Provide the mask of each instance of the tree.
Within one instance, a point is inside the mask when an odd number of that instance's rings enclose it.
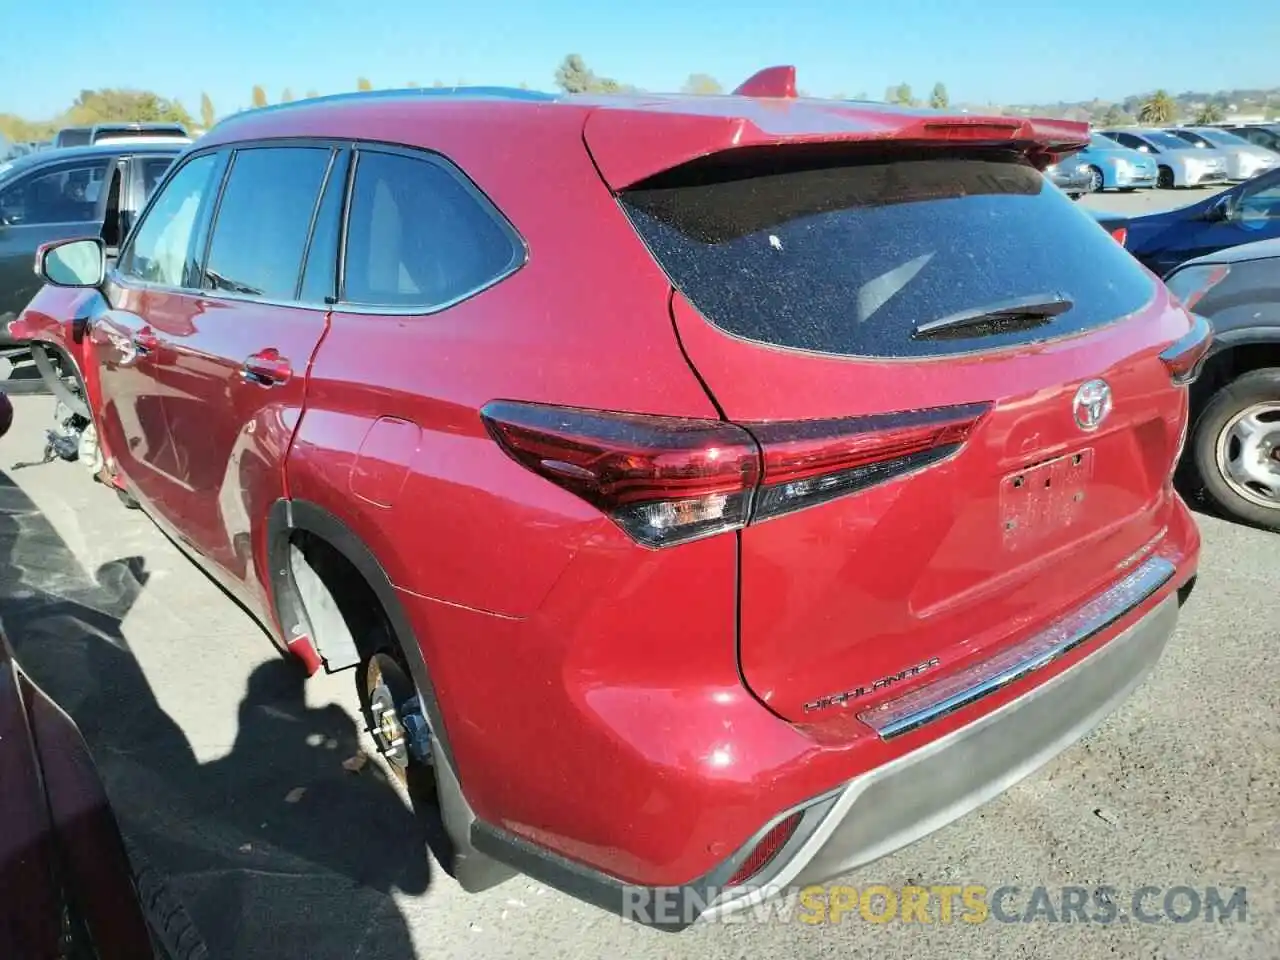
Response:
[[[432,84],[433,88],[443,88],[445,85],[443,81],[436,79]]]
[[[1168,124],[1174,122],[1177,116],[1177,104],[1165,90],[1159,89],[1146,100],[1142,104],[1139,111],[1139,119],[1142,124],[1159,125]]]
[[[1106,110],[1101,119],[1101,125],[1105,127],[1115,127],[1124,125],[1127,121],[1127,116],[1118,105],[1112,104]]]
[[[524,90],[528,90],[530,89],[526,81],[521,81],[519,85],[519,89]]]
[[[216,119],[216,112],[212,101],[207,93],[202,93],[201,98],[201,117],[202,127],[207,130],[214,126]]]
[[[842,92],[839,92],[832,94],[831,99],[836,100],[848,100],[849,98],[846,93]]]
[[[252,103],[255,108],[265,107],[268,103],[265,91],[261,85],[255,85],[252,89]]]
[[[568,54],[555,71],[555,84],[566,93],[615,93],[630,89],[614,79],[598,76],[586,66],[580,54]]]
[[[304,98],[309,99],[317,98],[319,95],[317,91],[313,88],[307,90]]]
[[[1205,103],[1195,114],[1194,122],[1199,125],[1210,125],[1221,121],[1224,117],[1224,112],[1222,108],[1218,103]]]
[[[684,93],[696,95],[715,95],[723,93],[723,88],[715,78],[705,73],[695,73],[689,75],[682,89]]]
[[[194,120],[178,101],[162,97],[152,92],[113,88],[104,88],[97,90],[83,90],[62,119],[66,124],[77,125],[114,121],[165,122],[177,122],[189,127],[195,127]]]
[[[408,81],[406,85],[407,89],[416,89],[420,86],[416,81]]]
[[[884,101],[905,106],[910,106],[914,104],[911,87],[906,82],[898,85],[887,88]]]
[[[945,85],[941,82],[936,82],[933,88],[930,97],[930,105],[933,109],[944,110],[949,106],[949,97]]]
[[[281,99],[281,103],[288,103],[294,101],[294,96],[291,89],[286,87],[282,92]]]
[[[862,91],[855,95],[854,99],[860,101],[869,101],[869,95],[866,91]]]
[[[372,84],[366,77],[359,77],[357,80],[357,90],[362,91],[372,91]]]

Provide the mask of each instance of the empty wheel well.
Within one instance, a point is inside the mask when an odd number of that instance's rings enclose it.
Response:
[[[389,618],[373,588],[354,564],[336,548],[320,536],[305,530],[293,530],[289,536],[289,565],[296,596],[309,623],[312,641],[329,671],[349,668],[381,649],[394,647],[396,640]]]
[[[1236,378],[1253,370],[1271,367],[1280,367],[1280,342],[1259,342],[1242,344],[1225,349],[1213,355],[1207,360],[1199,377],[1190,390],[1191,415],[1194,420],[1218,391]]]

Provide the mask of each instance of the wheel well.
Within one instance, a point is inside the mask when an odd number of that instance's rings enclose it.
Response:
[[[309,622],[312,641],[330,671],[350,668],[380,649],[395,644],[396,638],[389,617],[376,592],[353,562],[322,536],[306,530],[296,529],[289,533],[289,563],[298,600]]]
[[[1193,385],[1191,391],[1191,413],[1193,418],[1197,417],[1204,407],[1221,388],[1238,377],[1253,370],[1271,367],[1280,367],[1280,342],[1256,342],[1233,346],[1216,353],[1207,360],[1199,377]]]

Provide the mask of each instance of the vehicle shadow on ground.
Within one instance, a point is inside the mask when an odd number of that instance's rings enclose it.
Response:
[[[0,615],[19,661],[32,679],[76,721],[91,749],[124,834],[172,884],[215,958],[413,958],[415,954],[405,921],[390,892],[424,893],[430,878],[422,827],[371,761],[352,772],[342,762],[361,755],[357,728],[341,707],[307,708],[301,671],[284,659],[264,663],[251,674],[240,706],[235,744],[224,758],[200,764],[182,730],[161,707],[120,626],[149,578],[143,558],[129,557],[103,565],[91,579],[53,527],[9,477],[0,472]]]

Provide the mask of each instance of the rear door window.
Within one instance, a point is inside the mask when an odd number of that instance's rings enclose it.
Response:
[[[203,285],[206,290],[284,301],[294,300],[313,216],[334,151],[327,147],[256,147],[236,151],[215,216]]]
[[[355,305],[435,310],[451,305],[499,281],[523,262],[523,247],[512,228],[485,197],[441,158],[362,149],[358,154],[348,219],[342,301]]]
[[[761,173],[686,176],[681,180],[654,183],[623,193],[622,206],[673,283],[710,322],[735,336],[771,345],[842,356],[910,358],[986,350],[1074,334],[1119,319],[1143,307],[1155,293],[1154,283],[1096,222],[1029,166],[992,160],[924,158]],[[1035,324],[965,324],[953,333],[920,335],[930,322],[1014,304],[1068,300],[1071,307]]]

